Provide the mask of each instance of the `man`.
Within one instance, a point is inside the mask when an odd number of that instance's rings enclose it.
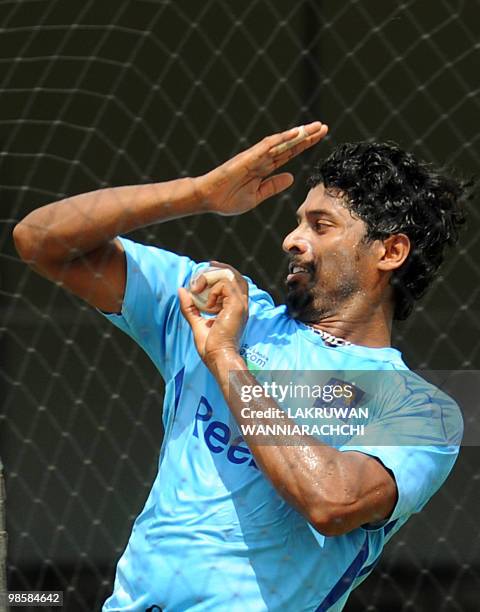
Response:
[[[118,566],[113,595],[105,602],[104,610],[312,611],[342,610],[350,592],[372,571],[386,541],[423,506],[448,476],[457,455],[463,425],[455,403],[409,373],[398,351],[390,346],[392,318],[405,318],[432,279],[441,262],[444,244],[454,242],[461,222],[462,187],[392,145],[361,143],[339,147],[311,176],[307,198],[298,210],[298,226],[285,238],[283,247],[290,257],[286,304],[276,308],[270,296],[227,265],[213,262],[227,272],[210,287],[206,318],[194,305],[192,294],[203,292],[209,282],[204,265],[162,250],[117,237],[141,226],[203,212],[231,215],[246,212],[292,185],[292,174],[272,172],[326,136],[327,126],[316,122],[269,137],[203,176],[156,184],[105,189],[69,198],[33,211],[13,231],[19,254],[41,274],[63,285],[97,308],[142,346],[165,378],[164,435],[157,477]],[[375,406],[366,423],[371,443],[356,435],[338,443],[302,436],[289,444],[262,443],[258,436],[238,433],[246,419],[242,391],[256,387],[262,370],[370,370],[406,374]],[[260,424],[271,425],[279,403],[264,391],[248,401]],[[403,442],[396,445],[396,432]]]

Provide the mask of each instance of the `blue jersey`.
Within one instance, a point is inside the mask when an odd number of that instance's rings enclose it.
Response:
[[[392,432],[412,418],[424,441],[404,439],[401,446],[376,444],[354,437],[339,449],[345,451],[356,450],[377,457],[396,478],[398,500],[390,518],[380,524],[363,526],[341,536],[325,537],[315,530],[304,517],[284,501],[257,466],[250,450],[233,425],[231,413],[215,379],[198,356],[189,325],[180,312],[177,289],[186,285],[202,264],[155,247],[146,246],[121,238],[127,261],[127,284],[121,314],[105,315],[143,347],[167,383],[163,410],[164,436],[157,475],[143,510],[135,522],[127,547],[118,563],[113,593],[104,605],[104,610],[133,611],[197,612],[336,611],[343,608],[350,592],[372,571],[388,538],[414,513],[419,512],[448,476],[456,458],[463,425],[458,408],[450,398],[439,394],[433,406],[427,383],[420,379],[390,391],[390,400],[373,412],[366,427]],[[241,339],[241,353],[252,370],[384,370],[409,371],[395,348],[370,348],[361,346],[331,347],[309,328],[288,316],[284,306],[276,307],[271,297],[249,281],[249,318]],[[438,433],[429,426],[447,405],[452,409]]]

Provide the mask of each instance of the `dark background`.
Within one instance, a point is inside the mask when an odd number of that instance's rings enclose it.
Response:
[[[219,259],[233,264],[280,300],[285,265],[280,242],[294,224],[294,210],[305,197],[304,179],[315,158],[339,142],[365,139],[392,140],[433,163],[454,167],[462,177],[479,172],[479,1],[306,1],[207,1],[120,0],[116,2],[4,1],[0,5],[1,42],[0,157],[1,208],[0,239],[0,391],[2,405],[0,443],[7,487],[8,575],[10,589],[63,589],[68,611],[98,609],[110,590],[115,564],[127,541],[131,524],[144,502],[155,472],[161,439],[162,380],[142,351],[90,308],[30,271],[17,257],[10,238],[13,225],[32,209],[61,197],[106,186],[163,180],[201,173],[269,133],[319,118],[331,125],[328,141],[289,165],[297,180],[290,191],[241,218],[195,217],[140,231],[134,237],[204,260]],[[421,514],[413,518],[387,547],[377,571],[352,596],[346,610],[394,611],[399,610],[477,611],[480,588],[480,543],[478,521],[480,470],[479,447],[464,448],[449,481]],[[428,294],[408,321],[396,327],[394,341],[412,368],[480,369],[478,200],[471,204],[469,225]]]

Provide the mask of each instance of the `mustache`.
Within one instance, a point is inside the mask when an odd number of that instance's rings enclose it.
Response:
[[[297,258],[293,257],[288,260],[288,263],[287,268],[288,272],[291,272],[293,268],[297,266],[303,268],[309,273],[313,275],[315,271],[315,265],[311,262],[304,262]]]

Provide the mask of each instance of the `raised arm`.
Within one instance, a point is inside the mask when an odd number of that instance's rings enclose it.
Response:
[[[151,224],[207,211],[227,215],[240,214],[252,209],[266,199],[288,188],[294,182],[291,173],[269,175],[292,158],[321,140],[327,132],[327,126],[314,122],[302,128],[296,128],[268,137],[206,174],[195,178],[187,178],[153,184],[108,188],[79,195],[46,205],[32,212],[16,225],[13,235],[18,254],[38,273],[62,285],[94,306],[109,312],[119,312],[124,295],[126,279],[125,256],[117,236]]]

